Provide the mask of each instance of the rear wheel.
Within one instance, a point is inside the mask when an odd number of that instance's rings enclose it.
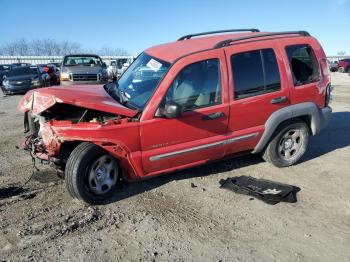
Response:
[[[90,204],[103,204],[110,197],[111,197],[119,180],[119,167],[116,159],[101,148],[91,143],[80,143],[72,152],[67,162],[65,170],[65,178],[68,191],[72,197],[79,199]]]
[[[300,121],[295,122],[291,122],[283,124],[278,130],[273,138],[268,145],[264,152],[263,157],[266,161],[278,167],[284,167],[289,166],[294,164],[303,156],[306,151],[309,139],[309,131],[306,123]]]

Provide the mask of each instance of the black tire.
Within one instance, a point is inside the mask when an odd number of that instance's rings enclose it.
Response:
[[[350,73],[350,66],[348,66],[345,71],[346,73]]]
[[[4,87],[1,86],[1,90],[2,90],[4,96],[5,96],[9,95],[8,91],[6,91]]]
[[[90,183],[90,175],[93,170],[93,166],[95,162],[102,157],[113,158],[113,161],[115,161],[115,165],[118,165],[116,159],[114,158],[101,148],[91,143],[85,142],[80,144],[74,149],[70,155],[66,164],[65,171],[65,176],[66,186],[68,191],[72,197],[83,201],[89,204],[94,205],[104,204],[113,194],[116,186],[119,180],[119,173],[120,172],[116,171],[115,175],[116,180],[115,184],[108,189],[105,193],[97,194],[94,190]],[[119,170],[119,167],[116,168]]]
[[[298,162],[301,157],[303,156],[306,151],[308,145],[309,137],[309,129],[305,122],[297,120],[297,121],[283,123],[277,130],[270,141],[263,154],[263,159],[268,162],[278,167],[285,167],[290,166]]]

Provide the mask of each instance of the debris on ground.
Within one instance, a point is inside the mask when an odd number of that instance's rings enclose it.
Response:
[[[265,202],[265,203],[274,205],[280,202],[286,202],[293,203],[297,202],[296,193],[300,191],[300,188],[290,185],[280,183],[272,181],[262,179],[258,179],[248,176],[239,176],[220,180],[221,188],[229,189],[237,193],[252,196]]]

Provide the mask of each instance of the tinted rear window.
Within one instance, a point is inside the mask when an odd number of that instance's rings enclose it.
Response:
[[[278,66],[275,54],[273,49],[265,49],[261,50],[256,50],[232,55],[231,60],[234,83],[234,95],[235,99],[240,99],[275,91],[281,88],[280,78]]]

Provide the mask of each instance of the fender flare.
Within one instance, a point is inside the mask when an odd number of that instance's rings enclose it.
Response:
[[[268,119],[265,124],[265,130],[257,145],[255,147],[252,153],[258,153],[263,150],[270,140],[273,134],[280,124],[284,121],[302,116],[307,116],[310,120],[309,125],[312,135],[316,135],[325,125],[329,121],[331,114],[332,110],[329,106],[321,109],[313,102],[305,102],[285,107],[274,112]]]

